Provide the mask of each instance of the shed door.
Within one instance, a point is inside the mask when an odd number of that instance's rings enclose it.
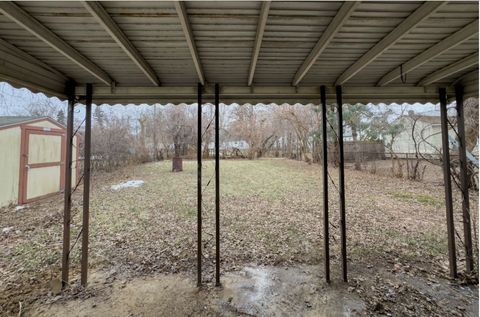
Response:
[[[33,199],[44,197],[50,194],[56,193],[63,189],[64,179],[64,169],[65,137],[62,132],[45,129],[38,129],[28,128],[24,130],[24,138],[22,141],[22,148],[21,177],[20,187],[21,191],[20,200],[20,204],[31,202]]]

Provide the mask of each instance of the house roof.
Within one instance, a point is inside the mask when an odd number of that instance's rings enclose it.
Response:
[[[205,85],[204,100],[213,99],[213,83],[220,83],[221,102],[303,102],[318,102],[320,85],[327,86],[327,98],[334,101],[335,85],[343,85],[344,102],[421,102],[438,100],[437,86],[449,87],[456,83],[464,83],[467,96],[478,96],[478,1],[401,1],[343,2],[305,1],[99,1],[36,1],[20,2],[2,1],[0,8],[0,78],[18,87],[23,87],[64,98],[65,81],[72,78],[77,84],[77,95],[84,95],[84,84],[93,83],[94,103],[119,103],[196,102],[197,82]],[[453,97],[453,88],[448,94]]]
[[[436,116],[418,115],[413,116],[419,121],[420,121],[431,124],[439,124],[441,123],[440,116]]]
[[[414,120],[415,120],[430,124],[441,124],[441,119],[440,114],[432,114],[430,115],[420,114],[412,113],[414,114],[403,115],[402,118],[408,119],[413,121]],[[456,116],[450,114],[449,116],[449,120],[455,120]]]

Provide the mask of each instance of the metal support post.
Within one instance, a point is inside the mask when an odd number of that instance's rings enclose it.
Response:
[[[342,273],[344,283],[348,281],[347,274],[347,261],[346,238],[346,226],[345,203],[345,193],[344,170],[344,155],[343,132],[343,119],[342,108],[343,104],[342,97],[342,86],[336,86],[337,113],[338,123],[338,132],[339,154],[339,185],[340,207],[340,223],[341,245]]]
[[[202,283],[202,132],[202,92],[203,86],[198,82],[197,93],[198,98],[197,103],[197,159],[197,286],[200,287]]]
[[[324,84],[320,88],[321,111],[322,119],[322,139],[323,161],[323,205],[324,227],[324,245],[325,267],[325,278],[327,283],[330,283],[330,260],[329,237],[329,227],[328,186],[328,151],[327,128],[327,115],[326,94],[326,90]]]
[[[464,87],[458,84],[455,88],[457,118],[457,122],[459,142],[460,173],[460,183],[462,195],[463,226],[466,257],[466,271],[469,275],[474,267],[474,262],[472,244],[471,222],[469,198],[469,181],[466,151],[467,151],[466,146],[464,112]]]
[[[455,233],[453,212],[452,193],[451,181],[450,160],[449,150],[448,129],[447,102],[446,88],[440,88],[439,92],[441,119],[442,145],[444,178],[446,212],[448,241],[449,259],[450,274],[451,278],[457,278],[457,272],[455,238]]]
[[[70,242],[71,203],[71,194],[72,172],[71,168],[72,164],[73,129],[75,98],[75,82],[69,81],[66,85],[66,93],[68,100],[67,123],[65,157],[65,165],[64,203],[64,213],[63,236],[62,268],[62,287],[67,286],[69,279],[69,264]]]
[[[220,165],[219,158],[220,160],[219,143],[219,131],[220,127],[219,118],[219,85],[215,83],[215,224],[216,232],[215,236],[216,240],[216,276],[215,274],[216,282],[216,286],[220,286]]]
[[[91,127],[92,105],[92,84],[86,84],[86,100],[85,107],[86,105],[85,124],[84,149],[84,170],[83,183],[84,187],[83,196],[83,207],[82,230],[82,244],[81,267],[81,286],[87,286],[88,268],[88,255],[89,233],[89,214],[90,192],[90,168],[91,146]]]

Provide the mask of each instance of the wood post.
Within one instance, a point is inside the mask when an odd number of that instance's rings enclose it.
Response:
[[[86,287],[88,276],[88,255],[89,233],[89,213],[90,191],[90,168],[91,146],[91,128],[92,106],[92,84],[86,84],[86,101],[85,128],[84,151],[84,169],[83,184],[84,188],[83,195],[83,206],[82,229],[82,243],[81,266],[81,285]]]
[[[451,180],[450,161],[449,149],[448,128],[447,101],[446,88],[440,88],[439,92],[441,119],[442,145],[443,159],[444,182],[445,192],[446,215],[447,223],[448,245],[449,257],[450,278],[457,278],[456,250],[455,241],[455,233],[453,212]]]
[[[74,81],[68,81],[66,85],[66,94],[68,98],[67,124],[65,153],[66,151],[65,162],[64,207],[63,241],[62,264],[62,287],[64,287],[68,284],[69,278],[69,266],[70,244],[70,234],[71,212],[71,194],[72,172],[71,168],[72,164],[73,129],[75,98],[75,87],[76,85]]]

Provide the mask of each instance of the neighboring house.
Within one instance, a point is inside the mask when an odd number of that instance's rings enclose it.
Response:
[[[220,149],[221,151],[226,150],[230,150],[237,149],[242,151],[250,149],[249,148],[249,146],[247,142],[243,140],[233,140],[229,141],[225,141],[220,143]],[[214,142],[210,142],[208,146],[209,150],[214,150],[215,148],[215,144]]]
[[[243,140],[238,140],[234,139],[234,140],[220,142],[219,148],[222,157],[244,157],[248,155],[249,146],[247,142]],[[215,153],[215,143],[211,141],[208,145],[209,155],[214,157]]]
[[[64,178],[66,135],[66,128],[51,118],[46,117],[0,116],[0,173],[2,177],[0,184],[0,206],[5,206],[11,204],[25,204],[61,191],[64,187]],[[78,138],[74,137],[74,147],[72,153],[72,187],[76,184],[78,169]]]
[[[399,121],[404,127],[403,131],[398,134],[393,141],[392,148],[393,152],[401,156],[412,155],[412,156],[416,153],[417,149],[419,153],[437,156],[442,147],[440,115],[421,115],[410,112],[409,114],[401,117]],[[390,142],[389,137],[384,140],[387,145]],[[386,145],[386,153],[390,154],[390,149]],[[453,133],[450,129],[450,134]]]

